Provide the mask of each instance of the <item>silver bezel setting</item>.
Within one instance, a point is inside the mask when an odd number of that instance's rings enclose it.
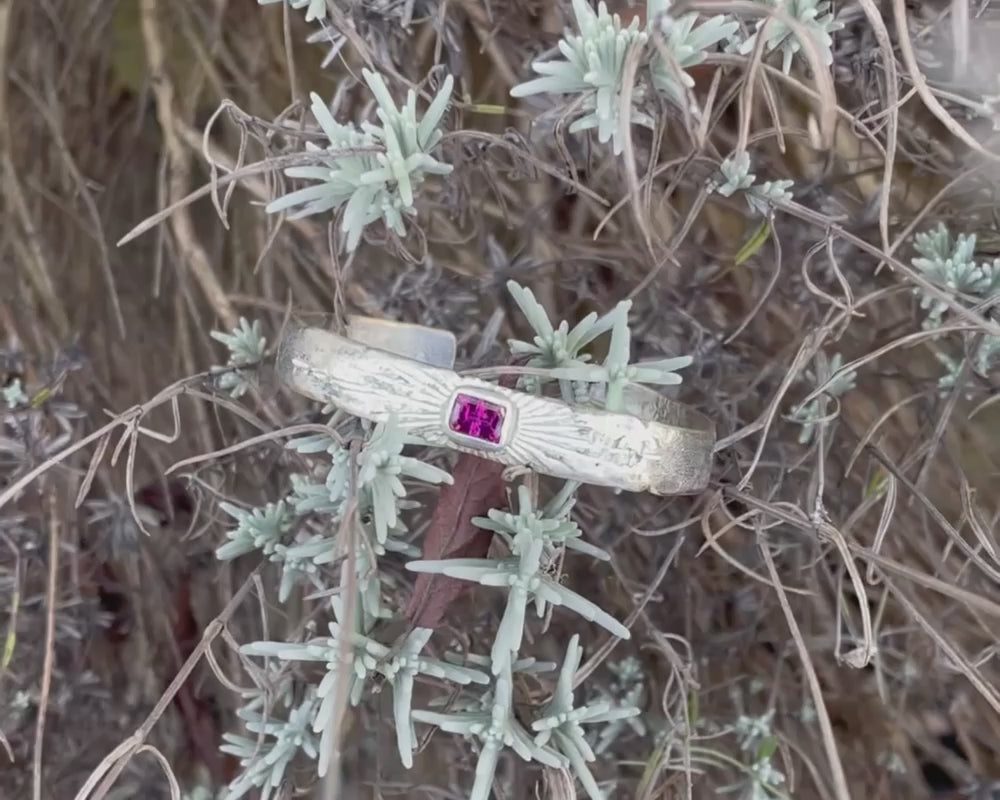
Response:
[[[441,420],[442,428],[448,437],[463,447],[494,452],[504,449],[509,443],[516,427],[517,410],[515,405],[501,393],[492,390],[470,385],[460,385],[452,391],[444,407]],[[468,395],[485,401],[503,409],[503,418],[498,442],[494,443],[452,430],[450,422],[452,411],[459,395]]]

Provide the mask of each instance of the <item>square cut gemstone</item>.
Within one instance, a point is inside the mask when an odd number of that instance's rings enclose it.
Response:
[[[499,444],[505,412],[504,407],[473,395],[462,393],[458,393],[455,398],[449,417],[449,426],[452,431],[492,444]]]

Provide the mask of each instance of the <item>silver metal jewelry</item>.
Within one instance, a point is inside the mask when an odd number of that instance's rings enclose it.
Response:
[[[377,349],[427,364],[451,370],[454,365],[457,345],[455,336],[450,331],[413,324],[362,316],[349,316],[346,322],[346,337]]]
[[[714,424],[702,414],[643,386],[628,385],[624,398],[625,412],[611,412],[586,405],[572,406],[560,400],[510,389],[454,372],[454,337],[447,331],[356,316],[349,320],[346,337],[312,327],[297,327],[284,334],[277,358],[277,376],[289,387],[313,399],[331,403],[355,416],[381,423],[393,416],[403,431],[427,444],[467,452],[511,466],[525,466],[541,474],[631,491],[648,491],[660,495],[697,493],[707,486],[715,437]]]

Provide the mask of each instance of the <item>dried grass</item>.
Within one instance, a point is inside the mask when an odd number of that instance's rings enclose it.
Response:
[[[586,490],[579,509],[585,531],[614,552],[613,575],[570,574],[574,585],[634,624],[632,642],[587,642],[587,681],[606,681],[605,659],[636,654],[647,668],[647,710],[669,720],[669,747],[652,750],[625,739],[617,750],[630,797],[708,798],[738,774],[697,766],[706,750],[738,759],[735,741],[698,726],[774,709],[781,760],[795,798],[928,798],[1000,777],[1000,677],[995,656],[1000,611],[995,380],[939,396],[933,349],[953,350],[954,337],[918,335],[906,240],[940,218],[995,248],[996,137],[925,80],[903,22],[923,37],[932,13],[917,19],[901,0],[845,7],[832,81],[790,77],[754,60],[758,82],[744,92],[744,59],[720,54],[698,70],[699,92],[712,91],[704,127],[690,130],[677,118],[651,136],[637,130],[621,164],[565,133],[566,119],[548,115],[529,132],[530,109],[511,107],[507,92],[532,55],[554,43],[562,24],[553,4],[523,0],[454,0],[415,17],[412,37],[353,3],[356,34],[330,71],[320,71],[322,48],[301,46],[302,21],[246,0],[108,2],[43,0],[0,3],[0,173],[4,176],[0,322],[6,349],[25,352],[30,375],[62,374],[64,394],[91,413],[80,445],[36,466],[16,507],[40,533],[36,540],[6,538],[0,561],[16,648],[0,676],[0,709],[28,691],[27,709],[0,715],[3,797],[162,797],[204,775],[225,781],[231,767],[213,749],[230,720],[230,684],[245,682],[233,648],[266,621],[279,628],[302,623],[251,601],[262,579],[210,559],[221,525],[210,510],[217,496],[263,501],[279,491],[273,475],[289,465],[272,434],[306,418],[270,385],[242,408],[209,395],[197,375],[219,359],[205,333],[246,313],[279,330],[288,313],[359,311],[448,327],[458,333],[464,364],[478,367],[499,353],[515,319],[500,290],[507,278],[529,281],[545,305],[570,319],[632,296],[638,349],[697,354],[682,396],[716,418],[722,436],[711,488],[700,497],[667,500]],[[273,126],[298,124],[306,90],[328,93],[365,63],[376,64],[400,85],[422,86],[433,64],[445,63],[458,80],[445,149],[456,174],[428,196],[419,231],[404,242],[376,238],[346,262],[331,256],[327,225],[309,218],[276,230],[257,206],[276,192],[276,175],[253,165],[281,154],[288,137]],[[702,186],[719,159],[748,138],[760,173],[796,179],[796,200],[778,213],[772,236],[741,264],[733,260],[756,226],[733,201],[707,197]],[[443,773],[459,787],[469,760],[436,736],[410,776],[397,771],[385,730],[374,737],[375,768],[349,763],[343,797],[442,796]],[[806,448],[783,415],[809,392],[801,373],[820,348],[860,367],[859,388],[845,397],[839,418]],[[137,488],[168,512],[153,535],[110,548],[74,505],[82,485],[93,496],[133,498]],[[156,493],[172,463],[210,453],[211,460],[185,464],[189,497]],[[162,207],[171,210],[122,248],[114,244]],[[514,796],[532,796],[535,780],[510,771]],[[540,796],[573,796],[553,773]],[[980,313],[966,313],[959,324],[991,329]],[[80,370],[47,369],[68,352]],[[701,2],[689,7],[716,10],[750,4]],[[17,486],[0,493],[6,515]]]

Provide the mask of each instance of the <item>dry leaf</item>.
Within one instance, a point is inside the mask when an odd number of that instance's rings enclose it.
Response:
[[[423,539],[422,558],[428,560],[448,558],[486,558],[493,533],[474,526],[471,518],[485,515],[491,509],[504,506],[506,499],[505,488],[502,476],[504,465],[464,453],[458,459],[453,476],[454,482],[441,490],[427,531]],[[404,614],[414,626],[433,628],[439,625],[449,607],[471,584],[442,575],[421,573],[416,578],[414,592]]]

